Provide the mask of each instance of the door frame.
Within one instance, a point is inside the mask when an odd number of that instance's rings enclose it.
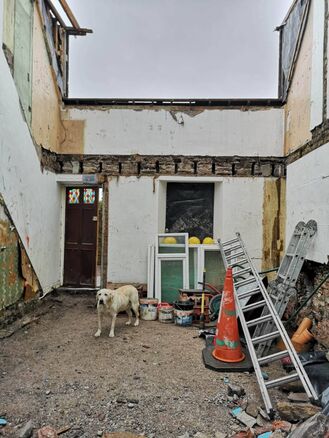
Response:
[[[101,288],[106,287],[107,280],[108,240],[108,233],[106,232],[108,229],[108,183],[107,179],[101,178],[97,175],[68,175],[59,174],[61,175],[57,175],[57,182],[61,191],[61,232],[60,251],[61,255],[60,262],[60,274],[61,285],[63,285],[64,279],[64,267],[65,245],[65,231],[66,209],[66,189],[71,186],[82,187],[88,187],[103,188],[102,216],[102,230],[101,253],[101,277],[100,286]],[[96,248],[96,259],[97,257],[97,252],[98,248]],[[96,216],[99,218],[98,211]],[[97,237],[98,235],[98,227],[97,229]],[[98,237],[97,239],[97,246],[98,244]],[[97,261],[96,263],[96,270],[97,268]],[[85,289],[83,286],[81,289]]]

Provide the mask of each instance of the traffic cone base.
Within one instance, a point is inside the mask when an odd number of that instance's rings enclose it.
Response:
[[[214,349],[212,353],[214,358],[220,361],[232,363],[244,361],[245,355],[242,351],[239,335],[238,328],[234,297],[233,285],[232,268],[228,268],[227,270],[221,304],[214,341]]]

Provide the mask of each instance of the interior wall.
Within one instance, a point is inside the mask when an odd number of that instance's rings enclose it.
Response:
[[[63,153],[73,153],[78,150],[82,153],[89,154],[132,154],[163,155],[174,154],[230,156],[234,155],[249,156],[282,156],[283,152],[284,120],[284,109],[271,107],[248,109],[214,109],[197,108],[189,110],[177,110],[177,108],[145,108],[141,109],[132,107],[97,108],[67,108],[63,113],[63,118],[68,130],[74,129],[77,145],[69,134],[62,146]],[[81,124],[71,125],[75,121]]]
[[[310,125],[311,109],[311,90],[312,68],[313,15],[313,6],[311,1],[311,4],[308,19],[294,72],[294,74],[285,107],[285,154],[288,154],[311,139]]]
[[[109,179],[109,231],[108,254],[108,282],[117,283],[146,283],[147,277],[147,251],[148,245],[154,242],[156,233],[164,232],[165,205],[166,193],[165,189],[167,181],[188,182],[206,181],[215,182],[214,217],[214,237],[228,240],[235,236],[235,232],[240,232],[250,254],[257,268],[260,269],[263,251],[263,200],[264,178],[204,178],[164,177],[155,181],[150,177],[120,177]]]
[[[45,148],[53,151],[60,152],[61,143],[64,139],[64,132],[61,120],[61,99],[49,59],[43,33],[42,24],[38,4],[35,2],[34,11],[33,36],[33,50],[32,105],[32,132],[35,142]]]
[[[296,224],[302,220],[306,222],[311,219],[317,220],[318,230],[312,245],[306,259],[321,263],[328,263],[329,251],[328,247],[329,237],[329,169],[328,165],[329,147],[329,142],[327,144],[317,149],[300,159],[289,165],[287,169],[287,211],[286,220],[287,236],[291,235]]]
[[[17,91],[2,49],[0,51],[0,158],[0,190],[10,214],[42,287],[45,293],[60,283],[60,250],[61,222],[60,218],[61,208],[61,189],[56,183],[56,176],[47,172],[42,173],[38,156],[27,125],[23,117]],[[3,0],[0,0],[0,35],[2,34],[3,12]]]

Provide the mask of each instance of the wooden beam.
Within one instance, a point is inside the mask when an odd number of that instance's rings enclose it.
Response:
[[[67,0],[59,0],[60,3],[67,16],[75,29],[80,29],[80,26],[75,17],[72,11],[66,1]]]

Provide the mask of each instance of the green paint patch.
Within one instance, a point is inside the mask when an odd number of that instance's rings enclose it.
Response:
[[[229,348],[234,349],[238,348],[239,345],[239,341],[234,341],[224,340],[216,339],[216,345],[221,346],[225,346]]]

